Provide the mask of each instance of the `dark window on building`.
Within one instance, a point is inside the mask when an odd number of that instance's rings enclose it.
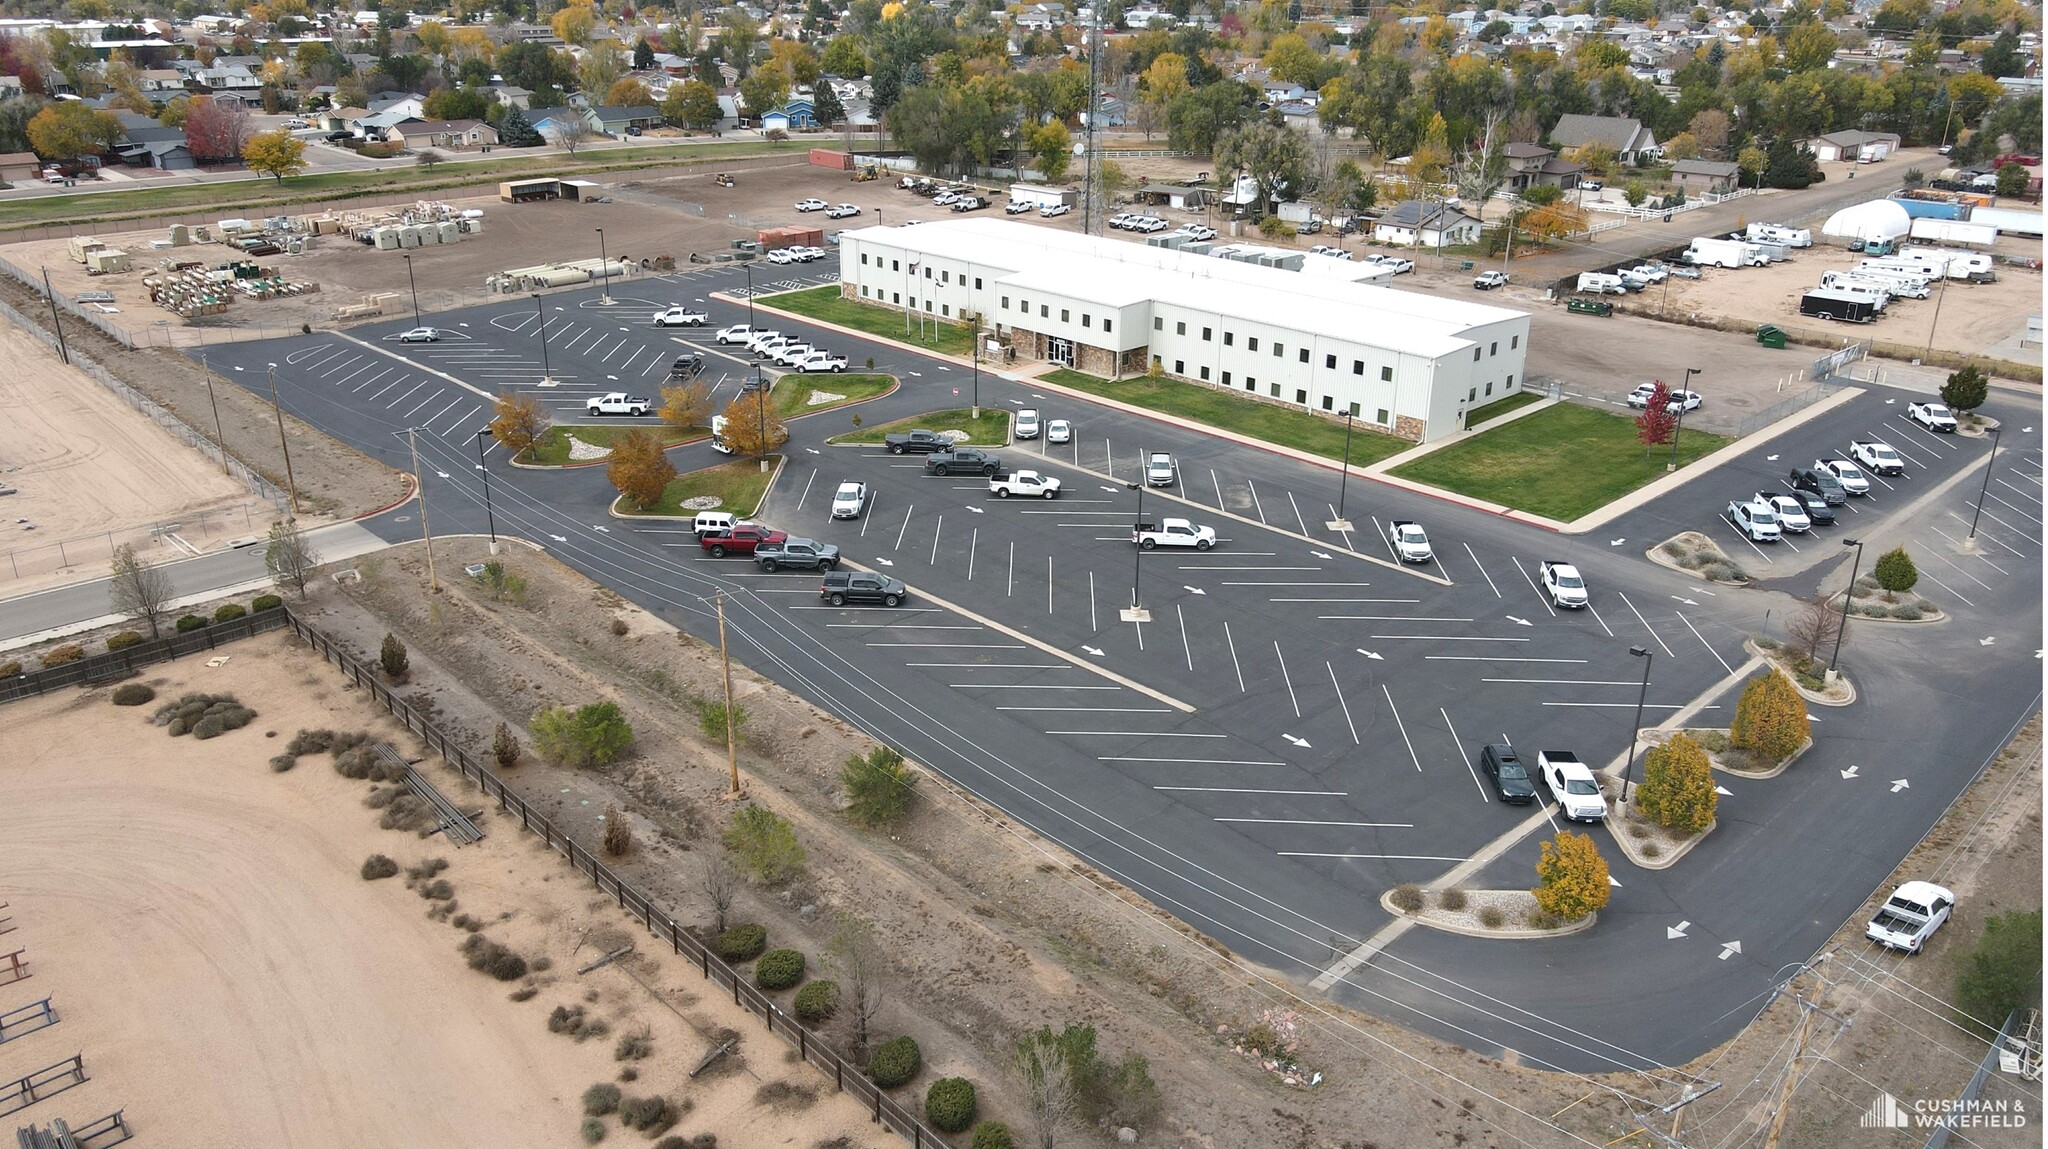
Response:
[[[1358,417],[1360,413],[1360,405],[1356,402],[1349,404],[1348,410],[1350,415],[1354,418]]]
[[[1468,403],[1476,401],[1477,395],[1477,388],[1470,388],[1468,391]]]
[[[1332,396],[1326,395],[1322,397],[1321,404],[1323,410],[1328,411],[1332,410],[1334,401]]]
[[[1511,336],[1511,350],[1519,347],[1519,335]]]
[[[1154,324],[1155,331],[1163,331],[1163,317],[1155,317]]]
[[[862,253],[860,257],[861,266],[866,266],[868,263],[868,256],[866,253]]]
[[[1227,387],[1232,384],[1232,373],[1226,370],[1222,374],[1222,384]]]
[[[900,261],[891,259],[891,271],[897,271],[901,270]]]
[[[1325,361],[1325,365],[1326,369],[1335,369],[1337,365],[1337,357],[1333,354],[1326,354]]]
[[[892,302],[899,306],[902,304],[901,292],[892,292]]]
[[[1475,346],[1474,351],[1474,362],[1479,362],[1482,356],[1481,349]]]
[[[1388,409],[1377,409],[1377,417],[1375,421],[1380,424],[1391,426]]]
[[[983,282],[981,277],[976,277],[974,283],[975,288],[977,291],[983,289]]]
[[[1234,346],[1234,332],[1226,331],[1223,336],[1223,344],[1226,346]]]
[[[1001,296],[1000,304],[1000,308],[1004,310],[1010,309],[1010,297],[1006,296]]]
[[[1498,344],[1496,340],[1490,344],[1489,357],[1497,356],[1498,348]]]
[[[1039,311],[1041,318],[1049,318],[1049,305],[1041,304]]]
[[[1176,334],[1183,336],[1185,335],[1187,330],[1186,323],[1177,321],[1176,326]]]
[[[1505,389],[1512,390],[1515,386],[1515,379],[1513,375],[1506,376],[1505,385]]]
[[[1083,316],[1082,324],[1084,328],[1092,328],[1092,315],[1089,313],[1084,313]]]
[[[1102,330],[1106,333],[1110,333],[1113,329],[1113,321],[1107,318],[1105,318],[1104,326]]]
[[[1491,396],[1494,389],[1494,383],[1488,382],[1485,387],[1485,394]]]
[[[1070,323],[1070,310],[1063,307],[1061,314],[1061,323]]]
[[[1382,366],[1380,373],[1381,380],[1390,382],[1394,379],[1394,374],[1392,366]]]
[[[1305,364],[1310,363],[1310,352],[1308,348],[1304,347],[1299,349],[1298,356],[1299,362]]]
[[[1185,375],[1184,360],[1176,360],[1173,369],[1175,375]]]
[[[1202,381],[1208,381],[1210,377],[1210,368],[1207,366],[1202,366],[1199,371],[1199,376]]]
[[[1364,371],[1364,364],[1362,360],[1354,360],[1353,365],[1353,375],[1363,376]]]
[[[1259,345],[1259,341],[1257,337],[1250,337],[1248,340],[1248,350],[1254,352],[1258,351]]]
[[[1202,330],[1202,341],[1211,341],[1212,337],[1212,329],[1205,326]]]

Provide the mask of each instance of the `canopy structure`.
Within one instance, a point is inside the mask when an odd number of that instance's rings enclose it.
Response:
[[[1881,199],[1852,206],[1835,213],[1827,220],[1822,230],[1824,235],[1845,239],[1878,240],[1893,240],[1909,235],[1912,221],[1906,210],[1894,201]]]

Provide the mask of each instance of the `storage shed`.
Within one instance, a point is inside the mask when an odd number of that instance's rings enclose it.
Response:
[[[518,203],[558,199],[562,194],[561,181],[553,178],[538,178],[503,182],[499,185],[499,193],[502,201],[508,203]]]

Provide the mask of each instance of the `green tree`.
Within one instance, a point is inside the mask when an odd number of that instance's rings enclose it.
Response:
[[[661,106],[663,116],[673,125],[699,130],[706,129],[716,125],[722,117],[716,90],[701,81],[692,80],[671,87]]]
[[[521,109],[515,106],[508,106],[497,124],[500,142],[507,147],[535,147],[544,144],[542,136],[531,124]]]
[[[553,763],[577,768],[608,765],[632,745],[634,737],[632,727],[615,702],[600,702],[586,705],[575,710],[556,705],[544,706],[536,710],[528,722],[534,750]]]
[[[637,71],[647,71],[653,69],[655,65],[655,54],[652,46],[646,37],[642,36],[636,42],[633,49],[632,62],[633,69]]]
[[[1898,546],[1880,556],[1875,564],[1873,575],[1879,586],[1891,595],[1908,592],[1917,584],[1918,578],[1917,568],[1904,546]]]
[[[1647,185],[1641,179],[1629,179],[1624,186],[1624,197],[1631,207],[1640,207],[1648,197]]]
[[[1979,70],[1985,75],[1994,78],[2021,76],[2024,72],[2028,60],[2021,50],[2018,36],[2009,29],[2000,32],[1985,49],[1979,61]]]
[[[1214,151],[1219,136],[1249,119],[1252,113],[1255,92],[1248,85],[1235,81],[1221,81],[1193,90],[1174,100],[1167,108],[1166,114],[1169,142],[1175,150],[1206,153]]]
[[[829,128],[845,122],[846,114],[837,93],[830,84],[822,80],[813,87],[813,110],[819,126]]]
[[[1319,86],[1324,57],[1311,48],[1303,37],[1295,32],[1288,32],[1274,38],[1267,47],[1262,63],[1274,80],[1313,88]]]
[[[1071,160],[1072,137],[1065,125],[1057,120],[1025,129],[1025,146],[1033,157],[1036,166],[1047,183],[1057,183],[1065,177]]]
[[[1764,173],[1764,182],[1768,187],[1795,190],[1811,186],[1818,173],[1818,166],[1810,150],[1794,146],[1790,139],[1781,137],[1772,141],[1766,151],[1767,158]]]
[[[387,632],[381,644],[379,662],[386,677],[392,681],[399,682],[405,679],[409,670],[409,655],[403,643],[395,634]]]
[[[274,176],[280,185],[286,176],[299,174],[307,165],[304,157],[306,142],[293,136],[287,131],[280,129],[251,136],[243,145],[242,156],[244,163],[250,170]]]
[[[851,35],[840,35],[828,44],[819,64],[824,74],[849,79],[858,79],[868,74],[868,61],[859,37]]]
[[[1608,867],[1590,837],[1561,829],[1553,840],[1542,843],[1540,860],[1535,867],[1541,884],[1532,890],[1542,911],[1567,921],[1576,921],[1604,907],[1610,895]]]
[[[1996,174],[1996,193],[2002,197],[2017,197],[2026,192],[2031,175],[2030,169],[2018,163],[2008,163],[1998,168]]]
[[[768,112],[781,106],[790,91],[789,77],[781,68],[763,67],[754,71],[739,83],[738,90],[748,116],[756,121]]]
[[[1718,799],[1708,754],[1688,735],[1680,732],[1666,742],[1649,750],[1644,756],[1644,778],[1635,795],[1637,807],[1643,816],[1665,827],[1687,834],[1704,831],[1714,820]]]
[[[847,812],[855,821],[870,827],[889,823],[906,811],[914,797],[917,775],[898,752],[886,746],[877,746],[867,753],[850,756],[842,769],[841,782],[848,803]]]
[[[1282,199],[1296,197],[1305,190],[1310,158],[1309,147],[1302,134],[1286,127],[1255,121],[1231,130],[1217,140],[1213,159],[1220,171],[1240,172],[1255,181],[1259,191],[1257,210],[1262,214]]]
[[[1057,1034],[1048,1025],[1019,1038],[1013,1054],[1013,1063],[1024,1084],[1024,1102],[1040,1149],[1052,1149],[1079,1121],[1083,1100],[1098,1072],[1094,1027],[1070,1024]]]
[[[1957,973],[1955,997],[1958,1011],[1988,1034],[1996,1031],[2013,1011],[2041,1005],[2043,911],[2011,911],[1989,917],[1977,946],[1964,958]]]
[[[1767,762],[1775,763],[1794,753],[1810,736],[1810,724],[1805,705],[1790,680],[1777,670],[1768,670],[1749,681],[1738,700],[1729,735],[1732,744]]]
[[[61,101],[44,107],[29,120],[26,131],[31,147],[45,160],[68,161],[87,155],[97,155],[111,148],[125,136],[125,130],[114,112],[97,110],[79,101]]]
[[[738,811],[722,836],[723,842],[753,879],[760,884],[773,885],[789,880],[802,871],[807,861],[807,852],[798,840],[789,821],[760,806],[750,805]]]
[[[1988,379],[1981,370],[1972,364],[1967,364],[1962,368],[1949,375],[1940,392],[1941,401],[1957,413],[1964,413],[1973,411],[1981,407],[1988,397]]]

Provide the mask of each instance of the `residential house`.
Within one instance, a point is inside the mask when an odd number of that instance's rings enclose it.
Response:
[[[424,116],[424,95],[397,91],[383,91],[371,95],[367,101],[367,107],[371,113],[399,112],[406,118],[418,118]]]
[[[689,57],[663,52],[654,52],[654,66],[669,76],[688,79],[694,71],[694,61]]]
[[[1550,143],[1561,150],[1591,146],[1601,146],[1615,152],[1622,164],[1633,165],[1642,157],[1654,157],[1659,149],[1653,133],[1634,118],[1565,114],[1550,132]]]
[[[629,129],[643,130],[659,126],[663,121],[659,107],[642,105],[625,107],[611,106],[596,106],[586,109],[584,116],[587,125],[593,130],[619,136],[629,135]]]
[[[1694,159],[1677,161],[1672,165],[1671,178],[1678,186],[1689,194],[1695,190],[1723,196],[1736,190],[1741,180],[1741,168],[1737,163]]]
[[[1157,206],[1163,205],[1178,210],[1203,210],[1212,191],[1203,187],[1166,184],[1146,184],[1132,193],[1136,202]]]
[[[240,63],[224,65],[217,64],[212,67],[200,69],[192,77],[203,88],[216,95],[252,96],[259,92],[262,86],[261,75]]]
[[[25,95],[25,88],[19,76],[8,75],[0,77],[0,101]]]
[[[418,117],[406,113],[402,108],[389,111],[374,112],[351,121],[347,127],[360,137],[373,140],[385,140],[392,128]]]
[[[1280,114],[1283,122],[1289,127],[1301,131],[1313,131],[1320,130],[1320,121],[1318,111],[1318,102],[1313,100],[1291,100],[1274,105],[1273,110]]]
[[[1504,161],[1505,189],[1518,194],[1535,187],[1547,186],[1569,191],[1577,186],[1584,170],[1583,165],[1560,159],[1554,149],[1527,142],[1515,142],[1505,145],[1502,152]]]
[[[1882,161],[1900,147],[1901,139],[1898,134],[1868,132],[1857,130],[1844,130],[1800,141],[1799,145],[1809,149],[1819,162],[1855,162],[1861,155],[1868,155],[1874,160]]]
[[[0,182],[11,184],[32,183],[40,178],[41,164],[33,152],[0,153]]]
[[[466,119],[450,121],[407,121],[392,127],[385,132],[386,141],[414,151],[426,148],[453,150],[470,150],[498,143],[498,131],[482,120]]]
[[[491,89],[501,103],[511,107],[517,107],[523,110],[531,106],[532,91],[516,85],[500,83],[494,83]]]
[[[1302,100],[1311,94],[1302,85],[1268,79],[1263,86],[1263,98],[1272,105]]]
[[[125,138],[114,150],[125,163],[135,166],[147,166],[160,170],[188,170],[197,167],[196,160],[186,145],[184,129],[161,126],[138,116],[137,121],[151,125],[145,127],[130,121]]]
[[[1478,240],[1481,228],[1480,221],[1446,205],[1406,199],[1381,216],[1373,227],[1374,242],[1392,245],[1436,247],[1474,243]]]
[[[352,106],[332,109],[310,120],[317,126],[328,131],[355,131],[354,125],[356,121],[371,114],[366,108]]]
[[[1126,9],[1123,22],[1126,28],[1134,30],[1144,30],[1152,28],[1171,28],[1178,22],[1172,11],[1147,2],[1135,5]]]
[[[146,95],[154,95],[167,100],[185,91],[185,75],[174,69],[143,69],[138,74],[138,80],[141,91]]]
[[[1061,3],[1034,3],[1026,6],[1014,21],[1016,28],[1037,31],[1048,31],[1065,25],[1069,18],[1066,6]]]
[[[761,125],[764,131],[779,127],[784,131],[819,127],[813,96],[806,94],[793,94],[782,105],[763,116]],[[779,116],[780,123],[773,122]]]

